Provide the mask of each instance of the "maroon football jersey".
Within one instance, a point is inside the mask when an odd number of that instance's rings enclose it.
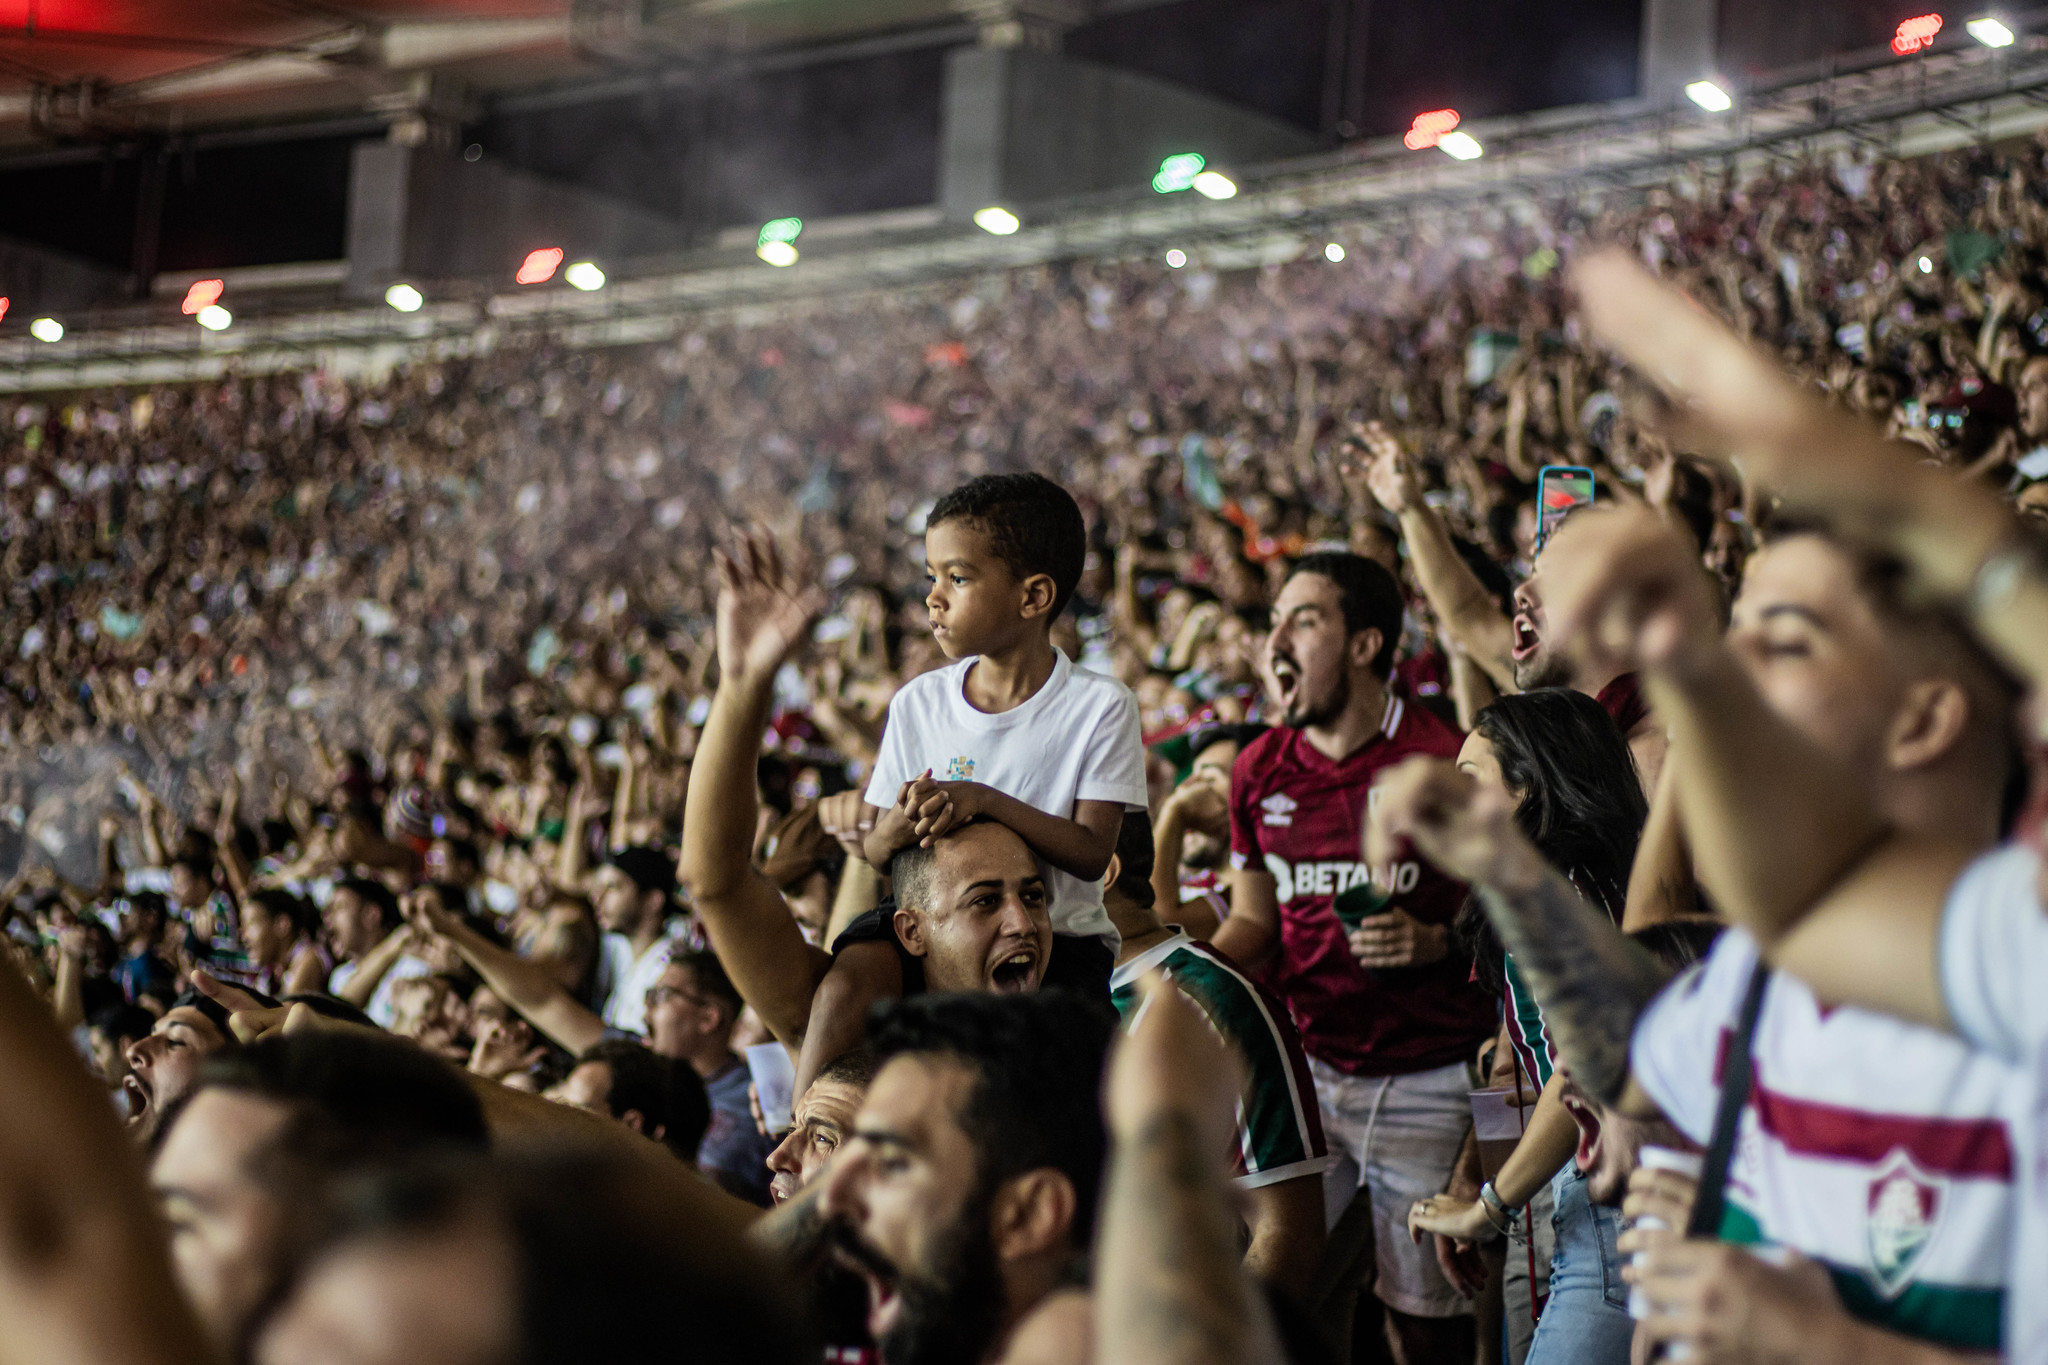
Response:
[[[1332,904],[1339,893],[1370,878],[1360,844],[1369,792],[1379,771],[1417,754],[1454,758],[1462,744],[1458,732],[1395,694],[1379,734],[1340,763],[1318,752],[1298,729],[1274,728],[1243,750],[1234,767],[1231,804],[1232,865],[1271,873],[1275,880],[1279,907],[1279,956],[1267,972],[1268,983],[1286,1002],[1309,1054],[1352,1075],[1375,1076],[1411,1073],[1466,1059],[1498,1026],[1499,1006],[1471,982],[1471,961],[1458,951],[1430,967],[1370,971],[1356,963]],[[1448,925],[1463,903],[1466,888],[1413,855],[1383,869],[1374,882],[1392,892],[1392,904],[1420,921]]]

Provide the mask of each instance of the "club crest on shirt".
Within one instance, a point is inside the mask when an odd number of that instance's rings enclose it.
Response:
[[[966,757],[955,757],[949,761],[946,771],[945,781],[967,781],[972,780],[976,760]]]
[[[1264,812],[1262,819],[1264,824],[1270,826],[1291,826],[1293,813],[1297,808],[1297,803],[1283,793],[1275,793],[1258,803]]]
[[[1945,1183],[1923,1171],[1903,1148],[1892,1152],[1869,1185],[1867,1233],[1872,1278],[1879,1291],[1888,1299],[1896,1297],[1910,1281],[1931,1240],[1941,1212]]]

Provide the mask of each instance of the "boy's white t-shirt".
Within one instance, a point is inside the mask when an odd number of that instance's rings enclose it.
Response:
[[[1119,681],[1075,665],[1057,649],[1054,668],[1045,685],[1021,705],[1003,713],[984,713],[967,702],[963,690],[974,656],[911,680],[891,700],[880,750],[864,799],[883,809],[895,803],[902,785],[930,769],[935,780],[979,782],[1049,814],[1072,820],[1078,801],[1119,802],[1128,810],[1147,809],[1144,755],[1135,696]],[[1062,934],[1103,937],[1114,946],[1117,934],[1104,908],[1100,884],[1048,867],[1052,928]]]

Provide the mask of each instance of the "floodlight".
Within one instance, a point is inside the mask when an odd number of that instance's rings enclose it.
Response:
[[[1988,47],[2001,48],[2012,45],[2016,36],[2009,27],[1996,18],[1986,16],[1968,21],[1965,26],[1966,31],[1980,43]]]
[[[1466,132],[1456,131],[1443,135],[1437,142],[1439,148],[1456,159],[1468,161],[1482,156],[1483,146]]]
[[[973,216],[973,221],[984,230],[994,235],[1011,235],[1018,231],[1022,222],[1013,212],[998,206],[990,206],[977,211]]]
[[[1725,112],[1732,107],[1732,97],[1715,81],[1702,79],[1688,84],[1685,88],[1685,93],[1696,105],[1710,112]]]

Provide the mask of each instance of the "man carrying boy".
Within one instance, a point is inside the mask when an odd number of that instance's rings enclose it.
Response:
[[[1052,957],[1041,968],[1044,983],[1106,998],[1118,936],[1103,906],[1101,887],[1127,809],[1145,809],[1144,759],[1135,698],[1121,683],[1076,666],[1051,644],[1050,628],[1075,593],[1086,553],[1084,519],[1070,494],[1039,474],[978,477],[940,499],[926,521],[927,599],[935,639],[955,665],[915,678],[895,695],[866,799],[873,826],[864,843],[869,864],[886,869],[900,851],[931,842],[976,819],[997,822],[1017,834],[1046,867],[1054,938]],[[831,1019],[814,1016],[797,1075],[801,1085],[822,1061],[858,1043],[868,1004],[906,989],[893,909],[886,904],[843,934],[819,1002],[831,1001]],[[1019,960],[1014,972],[1028,976],[1032,964]]]

